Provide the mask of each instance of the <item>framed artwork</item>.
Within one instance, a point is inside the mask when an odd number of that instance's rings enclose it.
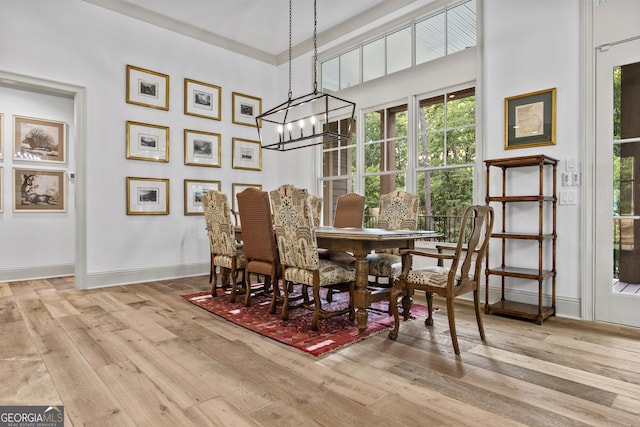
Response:
[[[221,167],[221,135],[216,133],[184,129],[184,164],[194,166]]]
[[[506,98],[504,107],[505,121],[505,149],[510,149],[549,145],[555,145],[556,141],[556,88],[544,90]]]
[[[216,190],[220,191],[221,187],[221,182],[212,180],[192,180],[184,179],[184,215],[204,215],[204,206],[202,202],[202,196],[211,190]]]
[[[232,168],[237,169],[253,170],[262,171],[262,148],[259,141],[236,138],[232,138]]]
[[[232,209],[236,212],[238,211],[237,206],[237,194],[243,191],[247,188],[252,187],[262,190],[262,184],[249,184],[235,183],[233,184],[232,185]]]
[[[162,162],[169,162],[170,132],[169,127],[130,121],[126,122],[126,158],[129,159]]]
[[[14,207],[14,212],[62,212],[66,211],[66,193],[65,189],[66,177],[66,172],[62,170],[36,169],[14,168],[14,189],[13,193]]]
[[[235,92],[232,92],[232,122],[235,124],[245,125],[247,126],[256,127],[256,117],[262,114],[262,99],[260,98]]]
[[[164,110],[169,110],[169,76],[161,73],[137,67],[130,65],[126,65],[126,102],[132,104]]]
[[[221,120],[221,87],[185,78],[184,81],[184,114],[215,120]]]
[[[4,116],[1,112],[0,115],[0,159],[4,158],[3,157],[4,138],[3,140],[4,133]]]
[[[66,160],[66,123],[58,121],[20,116],[13,116],[14,136],[14,151],[13,158],[17,160],[64,163]]]
[[[169,215],[169,179],[128,177],[126,179],[127,215]]]

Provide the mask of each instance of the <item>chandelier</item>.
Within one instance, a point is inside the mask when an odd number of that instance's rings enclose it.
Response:
[[[287,100],[256,117],[256,124],[260,141],[262,148],[279,151],[287,151],[321,144],[338,145],[342,141],[349,142],[354,122],[355,103],[340,98],[317,90],[317,6],[314,0],[313,59],[313,91],[308,94],[294,98],[292,94],[291,84],[292,78],[292,0],[289,0],[289,90]],[[340,126],[331,125],[338,121],[342,122]]]

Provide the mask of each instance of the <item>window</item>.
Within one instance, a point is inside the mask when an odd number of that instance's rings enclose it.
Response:
[[[359,47],[329,59],[321,60],[321,86],[323,91],[332,92],[375,79],[383,76],[457,52],[476,45],[476,0],[470,0],[409,25],[405,24],[376,39],[363,41]],[[363,61],[360,65],[360,52]]]
[[[446,93],[441,96],[420,100],[418,104],[417,125],[418,133],[416,143],[416,190],[420,197],[421,214],[419,227],[438,231],[444,234],[446,241],[454,241],[458,238],[455,232],[459,227],[459,220],[465,208],[473,203],[473,173],[476,159],[475,138],[475,89],[471,88],[456,92]]]
[[[364,132],[348,144],[342,143],[323,147],[323,174],[324,224],[332,224],[337,196],[357,190],[366,197],[365,227],[376,227],[380,195],[397,190],[413,192],[420,196],[420,208],[418,222],[418,229],[435,230],[443,234],[445,241],[456,242],[462,214],[465,208],[473,203],[474,175],[476,160],[475,88],[466,88],[431,97],[417,98],[414,105],[404,104],[368,111],[363,114],[364,125],[357,130]],[[358,171],[358,153],[362,153],[362,172]],[[332,123],[332,126],[346,126],[346,121]],[[411,116],[416,117],[414,124],[408,120]],[[415,114],[408,114],[413,107]],[[358,151],[358,144],[362,144],[362,149]]]

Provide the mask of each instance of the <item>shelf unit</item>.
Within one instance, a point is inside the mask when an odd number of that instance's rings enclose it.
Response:
[[[526,156],[486,160],[486,204],[501,204],[502,222],[501,230],[492,232],[492,241],[499,240],[501,248],[501,264],[497,266],[490,266],[489,261],[490,246],[487,252],[486,260],[485,313],[490,314],[500,314],[518,318],[532,320],[539,324],[549,317],[555,315],[556,307],[556,215],[557,197],[556,177],[558,160],[544,155]],[[510,212],[509,206],[515,203],[537,204],[538,216],[538,231],[533,233],[525,233],[507,229],[507,219]],[[538,175],[538,195],[511,195],[507,188],[507,172],[515,168],[536,168]],[[507,255],[507,242],[513,239],[538,243],[538,268],[518,268]],[[508,277],[538,281],[538,304],[529,304],[505,299],[506,281]],[[500,276],[501,284],[501,297],[498,302],[489,303],[489,279],[491,275]],[[502,195],[492,195],[490,191],[491,169],[501,169]],[[551,281],[551,305],[543,305],[543,285]],[[550,170],[552,182],[552,194],[545,194],[545,169],[548,175]],[[551,230],[545,232],[544,221],[547,211],[551,208]],[[551,259],[544,263],[544,247],[551,243]]]

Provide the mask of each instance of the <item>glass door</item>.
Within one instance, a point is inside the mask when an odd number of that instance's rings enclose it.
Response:
[[[596,320],[640,327],[640,39],[599,49],[596,59],[596,168],[596,220],[595,311]]]

